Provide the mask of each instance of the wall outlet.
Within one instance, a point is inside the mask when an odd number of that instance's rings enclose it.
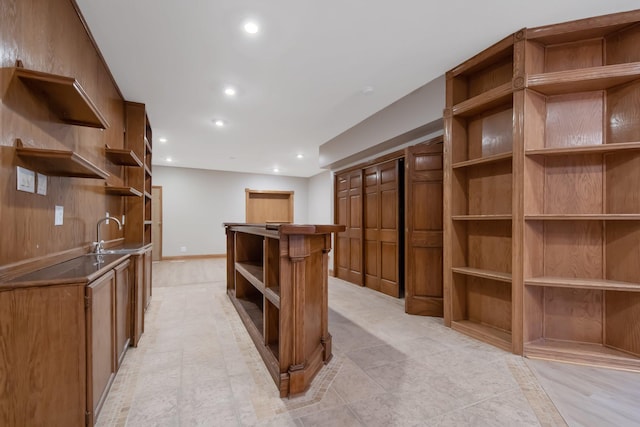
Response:
[[[185,253],[187,251],[187,247],[185,246],[181,246],[180,248],[180,252],[183,253]]]
[[[55,208],[54,225],[56,226],[63,225],[63,218],[64,210],[63,206],[57,206],[56,204]]]
[[[122,214],[121,223],[124,227],[125,224],[125,214]]]
[[[108,218],[110,216],[108,211],[107,211],[105,216]],[[109,219],[106,219],[105,224],[109,224]]]

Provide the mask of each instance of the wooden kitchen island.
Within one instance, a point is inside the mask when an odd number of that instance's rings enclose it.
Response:
[[[328,254],[331,249],[331,233],[343,231],[345,226],[333,225],[297,225],[293,224],[267,225],[224,223],[227,239],[227,293],[264,361],[280,392],[280,397],[292,396],[306,391],[315,375],[331,357],[331,336],[328,330]]]

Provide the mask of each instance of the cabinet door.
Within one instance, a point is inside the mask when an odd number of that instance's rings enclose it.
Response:
[[[87,370],[88,374],[87,383],[87,410],[90,420],[89,425],[93,425],[103,404],[116,371],[115,326],[115,273],[111,271],[87,286],[86,291],[88,300],[87,317]]]
[[[129,268],[132,288],[132,305],[131,309],[132,317],[131,333],[134,347],[137,347],[139,341],[144,331],[144,306],[143,302],[144,296],[144,266],[143,255],[137,254],[130,257],[131,264]]]
[[[149,249],[145,251],[143,258],[144,258],[144,309],[146,310],[151,300],[152,292],[152,251],[153,250]]]
[[[442,144],[421,144],[407,149],[406,200],[406,247],[405,280],[406,286],[405,311],[410,314],[437,316],[443,316],[443,171]]]
[[[84,425],[86,405],[85,329],[84,286],[74,284],[17,289],[0,292],[0,426],[77,426]]]
[[[117,361],[118,369],[131,342],[132,330],[131,326],[132,320],[132,287],[130,281],[130,261],[127,260],[115,268],[115,291],[116,299],[115,303],[116,319],[116,341]]]

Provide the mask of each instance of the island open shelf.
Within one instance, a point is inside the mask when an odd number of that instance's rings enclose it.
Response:
[[[331,233],[344,231],[344,226],[328,225],[304,225],[284,224],[271,229],[264,225],[225,223],[227,239],[227,293],[279,390],[280,398],[305,392],[320,369],[331,357],[331,336],[328,330],[328,254],[331,248]]]

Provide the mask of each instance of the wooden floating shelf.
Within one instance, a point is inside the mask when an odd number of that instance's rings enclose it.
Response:
[[[19,138],[16,143],[16,153],[23,161],[33,167],[36,171],[50,176],[73,177],[99,179],[106,179],[109,174],[73,151],[67,150],[57,150],[38,148],[24,147],[21,140]]]
[[[538,214],[534,215],[525,215],[525,220],[542,220],[555,221],[572,220],[570,221],[579,220],[605,220],[609,221],[632,220],[636,221],[640,219],[640,214]]]
[[[476,159],[473,159],[455,163],[452,166],[453,169],[462,168],[479,165],[483,165],[497,162],[505,160],[512,159],[513,156],[511,152],[506,153],[501,153],[497,154]]]
[[[508,273],[494,271],[467,267],[453,267],[452,270],[455,273],[471,276],[494,280],[507,283],[511,283],[512,279],[512,275]]]
[[[150,169],[147,165],[144,165],[145,173],[149,176],[153,175],[152,174],[151,170]]]
[[[150,220],[147,220],[143,221],[143,223],[145,226],[150,225],[152,225],[153,222]]]
[[[582,146],[564,147],[526,150],[526,155],[531,156],[556,156],[567,155],[594,154],[609,153],[619,151],[631,151],[640,150],[640,142],[630,142],[626,143],[618,143],[595,145]]]
[[[144,140],[145,146],[147,151],[149,154],[152,153],[152,147],[149,141],[145,135]]]
[[[117,165],[127,166],[142,167],[143,163],[132,150],[126,149],[116,149],[105,146],[105,155],[108,160]]]
[[[512,103],[512,82],[510,81],[495,88],[467,100],[453,106],[452,113],[454,116],[469,117],[488,110],[503,104]]]
[[[112,186],[105,183],[105,190],[107,194],[123,196],[134,197],[141,197],[142,193],[134,188],[125,186]]]
[[[506,351],[510,352],[512,351],[511,334],[508,332],[489,325],[483,324],[469,320],[451,321],[451,327],[455,330],[485,342],[489,343]]]
[[[507,220],[511,220],[513,215],[507,214],[500,214],[498,215],[451,215],[452,220],[457,221],[486,221]]]
[[[623,291],[640,292],[640,283],[635,283],[619,281],[600,279],[569,278],[555,277],[537,277],[524,280],[525,285],[529,286],[552,287],[568,288],[589,289],[602,290]]]
[[[603,90],[639,79],[640,79],[640,62],[633,62],[631,63],[619,64],[587,68],[583,69],[562,71],[529,75],[527,81],[527,87],[541,93],[548,95],[555,95],[591,91]]]
[[[145,198],[150,199],[152,199],[152,195],[149,192],[145,191],[144,190],[144,194]]]
[[[569,362],[576,364],[602,366],[610,368],[629,370],[636,371],[640,371],[640,357],[598,344],[542,339],[524,344],[524,354],[526,357]]]
[[[16,67],[14,75],[32,90],[41,95],[45,98],[51,110],[63,121],[70,124],[105,129],[109,126],[106,120],[75,78],[62,76]]]

